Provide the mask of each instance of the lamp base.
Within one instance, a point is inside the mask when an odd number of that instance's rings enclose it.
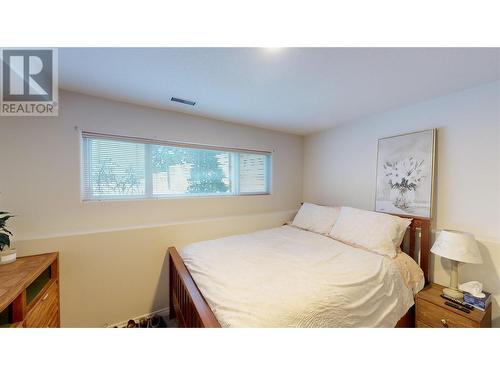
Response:
[[[443,294],[449,297],[461,300],[463,300],[464,296],[464,294],[460,291],[456,289],[448,288],[443,288]]]

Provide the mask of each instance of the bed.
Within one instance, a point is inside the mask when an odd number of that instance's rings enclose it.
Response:
[[[430,220],[410,217],[412,219],[402,248],[408,253],[398,255],[397,261],[345,244],[325,236],[288,225],[258,232],[195,243],[187,246],[179,253],[175,247],[169,247],[170,315],[177,318],[180,327],[394,327],[412,327],[414,323],[413,296],[428,280],[429,238]],[[404,257],[410,257],[418,263],[423,272],[422,285],[406,285],[401,267],[406,263]]]

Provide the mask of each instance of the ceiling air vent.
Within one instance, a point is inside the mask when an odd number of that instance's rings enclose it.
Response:
[[[171,97],[170,101],[177,102],[183,104],[194,106],[197,103],[194,101],[188,100],[175,97]]]

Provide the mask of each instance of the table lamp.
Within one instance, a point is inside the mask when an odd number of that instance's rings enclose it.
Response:
[[[473,263],[478,264],[483,262],[475,239],[473,235],[469,233],[451,230],[442,230],[431,249],[432,253],[451,260],[451,267],[450,284],[449,288],[444,288],[443,293],[450,297],[458,299],[463,299],[463,293],[458,288],[458,262],[469,263]]]

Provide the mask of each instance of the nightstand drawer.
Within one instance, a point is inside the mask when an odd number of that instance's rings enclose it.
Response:
[[[431,327],[430,326],[426,324],[421,322],[422,321],[416,321],[416,328],[433,328]]]
[[[421,299],[419,299],[417,303],[417,315],[416,320],[428,326],[435,328],[463,328],[480,327],[477,323],[473,321],[439,306],[434,305],[434,304]]]

